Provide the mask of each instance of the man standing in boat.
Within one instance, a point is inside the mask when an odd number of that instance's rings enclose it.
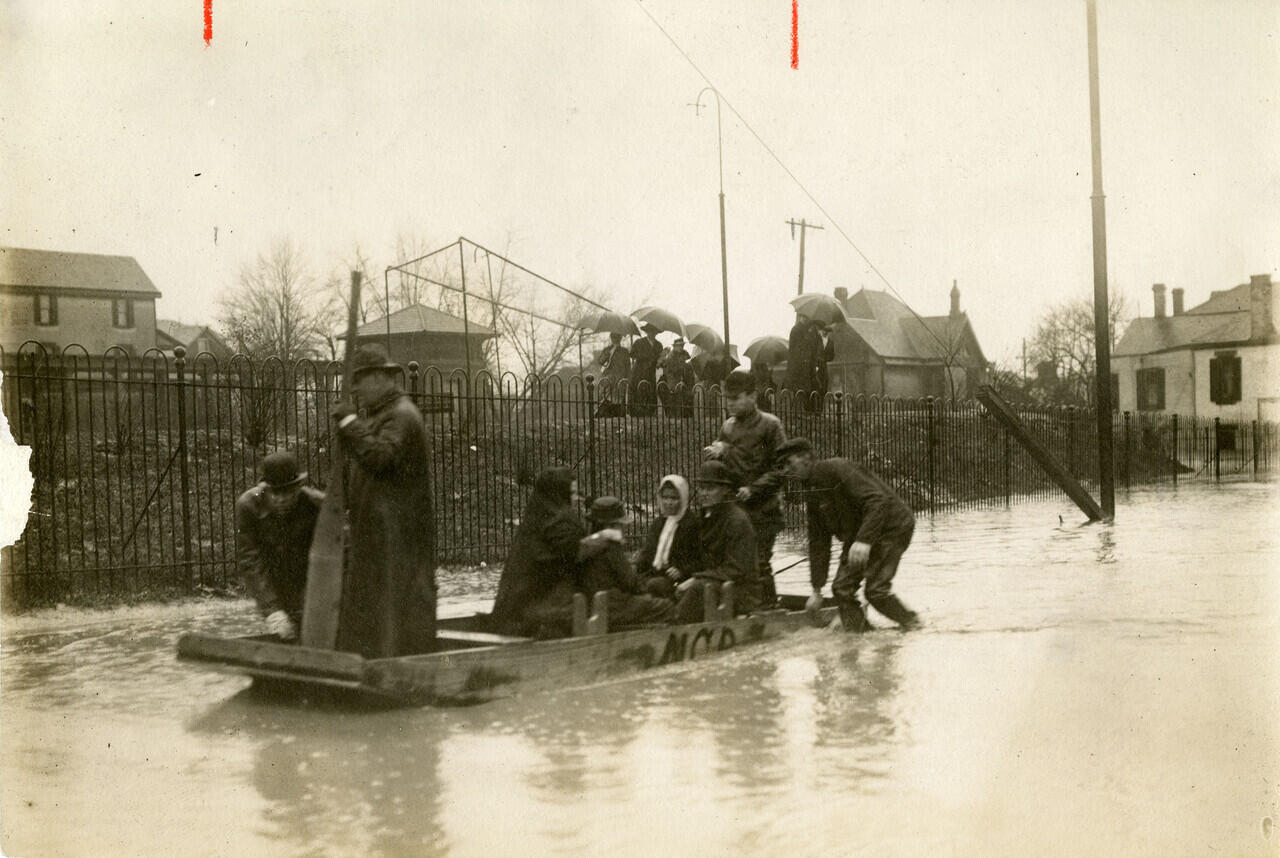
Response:
[[[775,538],[784,525],[778,494],[786,476],[777,467],[777,451],[787,438],[779,418],[758,408],[755,378],[748,370],[736,369],[726,379],[724,389],[730,416],[723,425],[717,439],[703,451],[709,458],[722,462],[737,476],[740,487],[735,495],[747,513],[754,531],[762,607],[771,608],[777,600],[771,561]]]
[[[318,490],[304,485],[308,474],[299,471],[296,455],[288,451],[277,451],[265,457],[262,470],[262,481],[240,495],[235,502],[237,568],[264,617],[269,631],[282,640],[295,641],[301,620],[308,567],[309,548],[324,495]]]
[[[338,648],[371,657],[386,657],[431,651],[435,636],[435,530],[432,507],[428,441],[422,415],[399,385],[401,367],[391,361],[381,344],[360,345],[353,357],[353,394],[366,416],[357,416],[355,404],[345,400],[331,411],[340,439],[351,465],[348,489],[350,544],[339,623]]]
[[[822,606],[822,588],[827,580],[832,536],[842,540],[843,547],[832,589],[846,631],[865,631],[871,629],[857,595],[864,578],[867,603],[904,629],[917,628],[920,618],[890,591],[901,557],[910,544],[914,529],[914,515],[905,502],[880,478],[846,458],[833,458],[815,461],[809,440],[795,437],[781,446],[779,456],[785,458],[788,472],[803,483],[807,506],[810,575],[813,592],[806,606],[812,613]]]

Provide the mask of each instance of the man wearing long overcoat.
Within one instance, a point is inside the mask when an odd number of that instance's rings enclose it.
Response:
[[[371,657],[387,657],[432,650],[435,636],[435,529],[432,506],[428,437],[421,413],[399,386],[400,365],[391,362],[381,344],[362,345],[354,355],[353,391],[366,416],[358,417],[352,404],[344,402],[334,409],[338,433],[351,464],[348,491],[350,543],[339,624],[338,648]]]
[[[797,410],[808,411],[811,407],[811,395],[818,387],[817,366],[823,355],[824,347],[820,333],[815,322],[797,314],[796,322],[790,332],[786,374],[784,385],[790,391]]]
[[[652,416],[657,408],[656,376],[658,364],[663,349],[656,337],[659,329],[654,325],[647,323],[641,326],[645,336],[635,341],[632,346],[631,355],[630,395],[631,399],[630,412],[632,416]]]

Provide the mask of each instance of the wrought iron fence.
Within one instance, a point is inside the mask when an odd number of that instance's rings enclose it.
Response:
[[[75,346],[56,354],[28,346],[17,354],[0,352],[3,409],[17,442],[31,447],[35,489],[25,532],[19,542],[0,553],[6,605],[25,606],[96,595],[129,596],[225,589],[234,584],[234,500],[258,480],[261,457],[276,449],[291,448],[320,488],[328,483],[329,418],[341,373],[338,364],[165,355],[155,350],[133,357],[118,348],[96,357]],[[637,389],[579,378],[446,374],[410,363],[402,380],[429,427],[440,558],[443,564],[501,563],[514,533],[533,477],[546,466],[567,465],[577,470],[584,495],[618,495],[638,511],[635,533],[653,516],[655,487],[665,473],[694,474],[726,415],[719,387]],[[760,399],[780,417],[788,434],[809,436],[819,454],[852,457],[880,473],[922,514],[1059,493],[1030,458],[976,402],[832,395],[797,397],[780,390]],[[1114,428],[1118,484],[1256,475],[1270,470],[1280,437],[1274,425],[1144,414],[1118,415]],[[1097,485],[1094,414],[1073,408],[1021,407],[1018,411],[1028,429],[1086,484]],[[802,532],[804,511],[797,495],[786,494],[783,507],[789,528]]]

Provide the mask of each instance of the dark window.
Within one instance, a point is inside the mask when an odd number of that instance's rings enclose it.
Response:
[[[1214,404],[1232,404],[1241,401],[1241,359],[1232,352],[1219,353],[1210,360],[1210,399]]]
[[[1144,411],[1161,410],[1165,409],[1165,372],[1163,368],[1138,369],[1136,375],[1137,399],[1138,410]]]
[[[130,328],[134,326],[133,311],[133,304],[131,299],[113,299],[113,325],[118,328]]]
[[[35,318],[36,324],[42,326],[52,326],[57,325],[57,296],[49,294],[39,294],[34,296]]]

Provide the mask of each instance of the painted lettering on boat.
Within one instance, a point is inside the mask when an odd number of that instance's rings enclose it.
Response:
[[[687,632],[670,632],[662,653],[657,663],[659,666],[686,660],[692,660],[700,655],[704,655],[712,650],[722,651],[732,647],[737,643],[737,637],[732,627],[723,626],[719,627],[704,627],[691,635]]]

